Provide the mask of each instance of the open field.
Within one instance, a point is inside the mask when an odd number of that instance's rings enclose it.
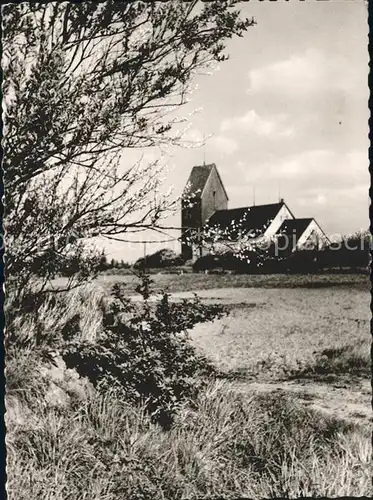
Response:
[[[334,274],[304,275],[276,274],[270,275],[222,274],[186,273],[181,275],[160,273],[151,275],[155,289],[161,289],[169,292],[196,291],[225,288],[324,288],[345,286],[370,291],[369,274]],[[134,293],[139,280],[135,274],[101,274],[94,280],[97,284],[105,288],[109,288],[115,283],[120,283],[124,291],[130,294]],[[66,278],[56,278],[52,283],[57,288],[62,287],[66,282]]]
[[[342,418],[366,423],[371,415],[370,393],[370,375],[371,371],[369,321],[371,316],[370,307],[370,281],[367,275],[352,274],[314,275],[274,275],[152,274],[154,291],[164,290],[171,293],[174,300],[194,296],[195,291],[204,302],[226,305],[230,315],[211,323],[198,325],[191,333],[192,342],[223,372],[236,380],[235,384],[240,390],[271,391],[285,391],[297,397],[304,405],[311,406]],[[101,275],[96,280],[96,284],[108,291],[114,283],[119,283],[124,293],[136,300],[141,298],[134,292],[139,279],[132,275]]]
[[[248,370],[255,374],[255,368],[268,359],[269,376],[291,375],[289,373],[281,373],[281,364],[285,365],[293,371],[300,371],[313,359],[316,354],[328,349],[350,345],[356,348],[362,344],[369,345],[370,296],[368,292],[348,288],[296,289],[234,289],[229,288],[204,291],[197,293],[204,301],[229,305],[230,312],[228,316],[213,323],[197,326],[193,332],[193,339],[224,369],[236,371]]]
[[[198,293],[205,300],[229,304],[230,315],[209,325],[197,325],[191,335],[196,345],[212,359],[217,366],[227,373],[236,376],[241,390],[272,391],[284,391],[294,395],[308,406],[312,406],[335,416],[367,423],[371,417],[370,356],[370,336],[369,332],[370,310],[370,293],[352,288],[339,288],[303,289],[236,289],[214,290]]]
[[[371,395],[370,378],[371,368],[369,323],[370,319],[370,293],[364,289],[362,281],[348,286],[341,280],[342,286],[322,287],[291,287],[290,283],[294,284],[290,277],[284,288],[218,288],[198,291],[198,295],[205,303],[218,303],[226,306],[229,312],[227,316],[214,322],[198,325],[191,331],[191,338],[196,346],[224,373],[234,380],[239,391],[271,392],[278,391],[290,394],[303,404],[323,411],[336,417],[367,424],[371,419]],[[174,300],[193,297],[193,292],[178,292],[171,294]]]
[[[191,333],[192,342],[225,374],[234,379],[238,390],[264,392],[283,391],[297,398],[304,405],[313,407],[340,418],[366,423],[371,419],[371,395],[370,378],[371,368],[369,323],[371,315],[370,308],[369,278],[365,275],[227,275],[196,274],[174,275],[159,274],[152,275],[154,290],[165,290],[171,293],[174,300],[193,297],[195,292],[206,303],[225,305],[229,311],[229,315],[213,322],[196,326]],[[139,279],[135,276],[99,276],[96,282],[108,290],[114,283],[120,283],[123,290],[133,299],[139,297],[133,292]]]

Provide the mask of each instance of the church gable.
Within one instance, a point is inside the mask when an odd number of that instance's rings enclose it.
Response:
[[[221,179],[217,169],[214,163],[209,176],[208,177],[201,195],[202,199],[202,215],[202,222],[205,223],[216,211],[221,210],[227,209],[228,203],[228,197]]]
[[[270,238],[274,236],[285,220],[290,219],[290,220],[295,218],[283,200],[279,204],[278,210],[276,214],[272,219],[270,223],[267,227],[264,233],[264,237]]]
[[[293,251],[296,249],[303,249],[319,248],[329,241],[324,233],[313,218],[303,218],[297,219],[285,220],[277,232],[278,236],[277,239],[279,248]]]
[[[277,243],[278,249],[280,249],[282,253],[289,253],[293,251],[297,248],[298,243],[300,239],[307,229],[311,223],[313,219],[309,218],[305,218],[301,219],[287,219],[283,221],[276,234],[277,238]]]
[[[310,223],[303,233],[299,238],[297,245],[297,249],[321,248],[326,245],[330,242],[328,238],[315,220],[316,219],[311,219]]]

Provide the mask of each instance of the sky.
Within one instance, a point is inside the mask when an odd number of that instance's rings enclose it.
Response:
[[[190,97],[190,102],[184,109],[185,114],[197,110],[191,117],[186,139],[197,144],[206,136],[206,147],[172,148],[168,161],[172,169],[168,174],[166,185],[173,186],[175,197],[180,195],[193,166],[208,163],[216,163],[229,197],[229,208],[252,205],[255,191],[255,204],[274,203],[283,198],[295,217],[314,217],[328,235],[347,234],[369,227],[368,95],[368,38],[367,9],[364,0],[323,0],[263,2],[252,0],[241,4],[241,9],[248,18],[254,17],[258,24],[249,28],[244,37],[228,41],[226,51],[231,57],[209,75],[201,74],[196,77],[197,88]],[[144,254],[166,247],[181,251],[178,241],[164,242],[146,244],[112,243],[104,245],[109,258],[121,259],[131,262]],[[180,226],[180,213],[167,220],[170,226]],[[142,236],[151,242],[161,238],[153,233]],[[178,235],[170,230],[171,237]]]

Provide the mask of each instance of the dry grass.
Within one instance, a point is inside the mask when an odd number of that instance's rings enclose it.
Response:
[[[280,496],[352,496],[369,495],[371,491],[369,463],[371,453],[368,436],[358,428],[298,407],[290,400],[281,396],[239,396],[228,382],[212,384],[200,398],[194,411],[185,408],[171,431],[165,432],[149,422],[141,408],[131,408],[114,393],[88,398],[75,407],[65,411],[43,405],[41,396],[26,420],[19,420],[16,409],[15,399],[8,399],[7,427],[8,467],[8,491],[10,500],[30,500],[34,499],[63,500],[70,497],[77,500],[156,499],[210,498],[219,495],[225,498],[249,497],[256,498]]]
[[[299,372],[293,375],[297,377],[303,377],[319,379],[320,378],[327,378],[332,381],[335,377],[342,376],[351,378],[356,377],[362,377],[369,378],[371,375],[371,358],[369,350],[368,339],[356,339],[353,345],[345,345],[338,347],[325,349],[315,356],[315,358]]]

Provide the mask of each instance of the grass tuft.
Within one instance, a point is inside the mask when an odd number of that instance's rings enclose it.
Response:
[[[337,376],[342,376],[368,378],[372,373],[371,357],[367,348],[367,341],[361,340],[352,345],[345,345],[338,347],[328,348],[315,355],[314,359],[310,362],[301,370],[294,374],[294,377],[317,378],[321,377],[332,380]]]

